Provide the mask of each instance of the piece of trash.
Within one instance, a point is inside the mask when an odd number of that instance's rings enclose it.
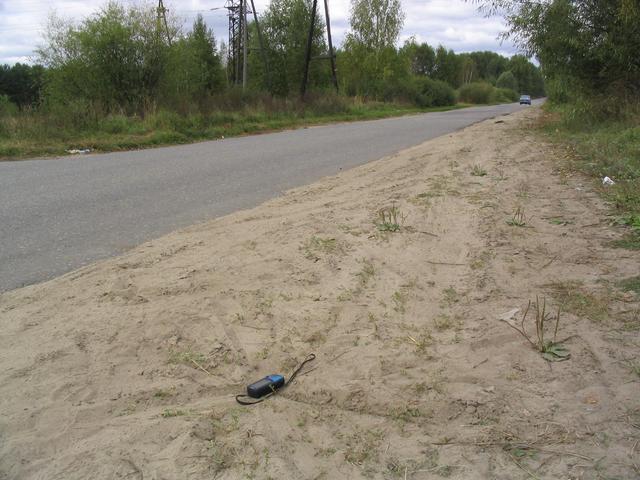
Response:
[[[279,390],[289,386],[306,364],[312,361],[316,358],[315,354],[311,353],[305,359],[290,376],[288,381],[285,380],[284,376],[277,374],[268,375],[262,379],[247,386],[247,394],[236,395],[235,397],[237,402],[242,405],[253,405],[258,403],[273,395]]]
[[[598,398],[593,395],[589,395],[591,396],[587,396],[583,401],[585,404],[596,405],[600,402],[599,401]]]
[[[515,308],[503,314],[499,317],[500,320],[507,321],[511,320],[519,311],[521,309],[517,308]]]
[[[273,374],[253,383],[247,387],[247,393],[249,397],[257,399],[275,391],[285,385],[285,380],[283,375]]]
[[[606,186],[610,186],[615,185],[615,183],[610,177],[606,176],[605,176],[602,181],[602,184]]]
[[[498,120],[494,122],[495,124],[504,123],[506,123],[502,120]]]
[[[66,150],[67,153],[72,154],[86,154],[91,152],[91,150],[89,149],[69,149],[71,150]]]

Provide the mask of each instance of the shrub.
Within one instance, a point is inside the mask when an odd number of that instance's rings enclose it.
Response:
[[[175,131],[170,131],[161,130],[153,132],[149,143],[159,145],[165,144],[172,143],[186,143],[189,139],[184,135]]]
[[[492,93],[491,100],[492,103],[507,103],[514,102],[518,101],[519,97],[517,93],[513,90],[505,88],[495,88]]]
[[[184,117],[175,112],[162,109],[153,114],[147,115],[145,119],[145,123],[149,129],[158,130],[165,130],[169,131],[174,130],[181,130],[184,126]]]
[[[640,104],[629,100],[629,98],[620,95],[616,95],[579,93],[576,92],[573,99],[563,111],[563,121],[566,127],[581,130],[586,126],[592,127],[613,121],[625,122],[634,121],[640,117]]]
[[[417,82],[415,81],[415,77],[407,77],[405,78],[397,79],[391,82],[380,82],[381,95],[381,99],[388,102],[397,101],[411,104],[415,103],[415,99],[419,94],[419,90]]]
[[[479,104],[491,103],[494,88],[491,84],[484,82],[474,82],[462,86],[459,90],[459,100],[466,103]]]
[[[454,105],[456,103],[455,92],[453,88],[448,83],[437,80],[433,80],[427,77],[418,78],[418,93],[414,103],[420,107],[434,107]]]
[[[572,99],[574,95],[574,91],[570,83],[566,77],[557,76],[546,80],[545,86],[549,101],[560,104],[569,103]]]
[[[101,120],[99,128],[102,131],[113,134],[124,133],[128,131],[130,122],[126,116],[122,115],[111,115]]]
[[[18,110],[16,104],[12,103],[8,95],[0,94],[0,117],[9,116],[14,115]]]
[[[349,112],[348,103],[345,97],[332,92],[327,92],[320,94],[311,94],[307,95],[307,109],[315,115],[332,115],[345,113]]]
[[[47,128],[68,129],[79,131],[86,131],[95,128],[103,114],[100,108],[97,108],[96,105],[89,101],[81,98],[77,98],[66,102],[50,102],[46,107],[46,113],[49,113],[46,123],[48,123]]]

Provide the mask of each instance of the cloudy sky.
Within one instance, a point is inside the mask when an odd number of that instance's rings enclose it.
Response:
[[[432,45],[443,44],[459,53],[477,50],[491,50],[509,56],[516,52],[514,46],[508,42],[501,43],[497,38],[504,27],[500,18],[487,18],[477,11],[477,6],[458,0],[402,0],[406,18],[401,42],[414,35],[418,41],[426,41]],[[49,13],[53,10],[60,16],[79,20],[97,11],[107,0],[0,0],[0,63],[32,62],[34,49],[41,41],[41,34]],[[225,9],[210,10],[224,5],[225,0],[164,0],[167,8],[184,20],[186,26],[190,25],[197,14],[202,14],[213,29],[218,39],[227,39],[227,19]],[[332,30],[336,43],[340,44],[348,28],[349,0],[329,0]],[[269,0],[255,0],[257,12],[262,12]]]

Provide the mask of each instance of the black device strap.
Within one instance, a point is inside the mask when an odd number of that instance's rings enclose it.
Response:
[[[244,394],[236,395],[235,399],[240,405],[244,405],[248,406],[257,404],[276,394],[277,392],[282,390],[292,383],[293,381],[303,368],[305,364],[312,361],[316,358],[316,354],[310,353],[305,359],[294,371],[291,375],[289,379],[280,389],[276,390],[272,390],[272,392],[257,399],[255,399],[249,396]]]

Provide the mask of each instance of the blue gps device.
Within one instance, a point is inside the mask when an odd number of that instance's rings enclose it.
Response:
[[[269,375],[258,381],[247,386],[247,395],[252,398],[260,398],[266,395],[274,392],[285,385],[285,380],[284,376],[276,374]]]

